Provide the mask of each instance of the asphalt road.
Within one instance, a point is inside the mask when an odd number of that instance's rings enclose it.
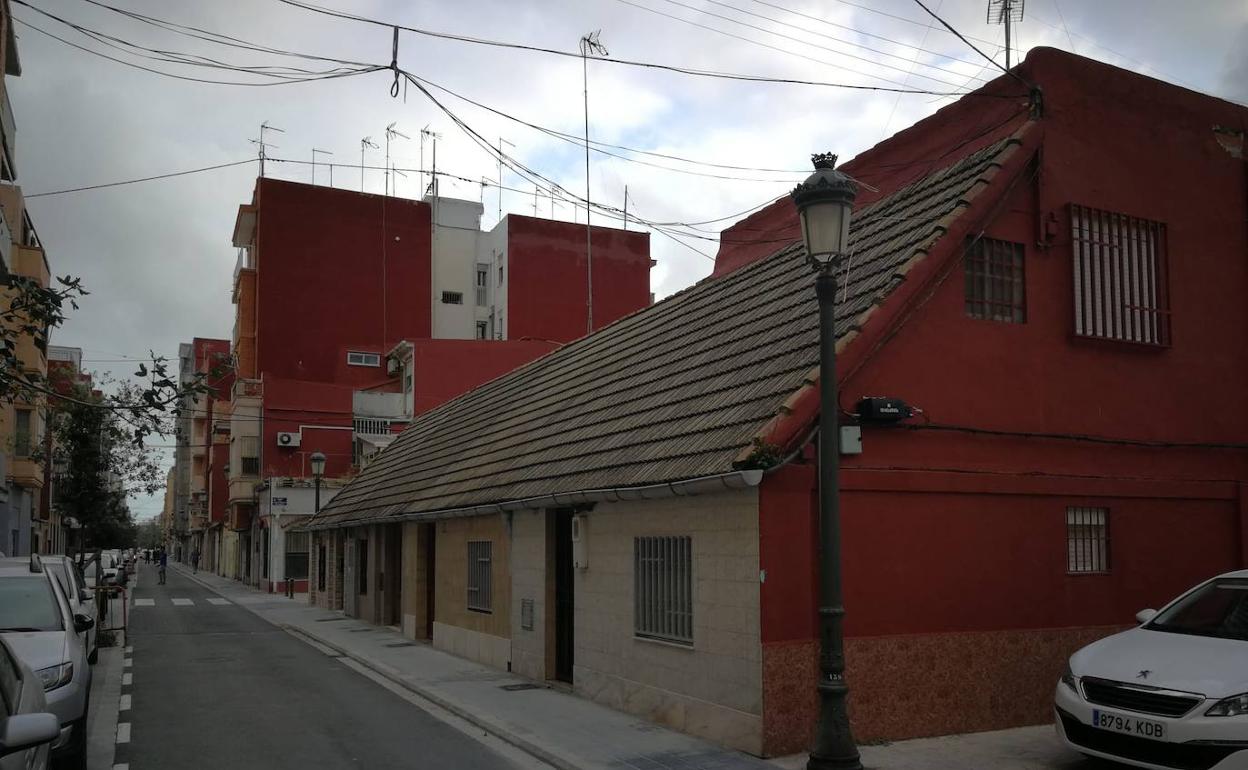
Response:
[[[115,761],[134,770],[161,770],[198,768],[332,770],[355,767],[491,769],[515,767],[507,759],[375,682],[187,578],[170,568],[166,585],[158,585],[155,566],[142,565],[130,620],[131,680],[121,691],[130,695],[130,710],[121,712],[120,721],[129,724],[129,735],[121,728]]]

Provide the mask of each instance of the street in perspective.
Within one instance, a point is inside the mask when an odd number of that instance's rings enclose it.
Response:
[[[520,770],[1248,770],[1248,3],[1168,4],[1112,0],[308,0],[0,0],[0,770],[153,770],[402,768]]]

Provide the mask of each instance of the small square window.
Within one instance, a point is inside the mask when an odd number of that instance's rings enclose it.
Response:
[[[965,306],[967,315],[972,318],[1012,323],[1024,323],[1026,318],[1024,259],[1024,248],[1022,244],[980,237],[970,244],[965,255]]]
[[[361,366],[380,367],[380,354],[354,351],[347,352],[347,363],[350,365]]]
[[[463,305],[463,296],[462,292],[442,291],[441,302],[445,304]]]
[[[1097,507],[1068,507],[1066,510],[1068,573],[1073,574],[1105,573],[1109,571],[1109,554],[1108,509]]]

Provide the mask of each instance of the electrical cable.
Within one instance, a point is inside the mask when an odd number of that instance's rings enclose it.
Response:
[[[1030,438],[1052,440],[1061,440],[1110,445],[1168,449],[1173,448],[1243,450],[1248,450],[1248,443],[1167,441],[1098,436],[1089,434],[1077,434],[1042,432],[1000,430],[948,424],[926,423],[899,426],[909,430],[929,430],[999,437]]]
[[[376,66],[340,74],[265,82],[222,81],[176,74],[148,67],[103,53],[72,42],[40,28],[22,19],[13,16],[13,20],[27,28],[81,51],[130,67],[151,73],[179,80],[218,85],[245,86],[257,87],[285,85],[346,77],[389,69],[388,67]]]
[[[839,83],[792,78],[786,78],[698,69],[687,67],[615,58],[606,58],[601,61],[617,65],[653,69],[699,77],[706,77],[737,81],[836,88],[855,90],[893,92],[947,96],[975,95],[975,92],[941,92],[919,89],[902,89],[879,86]],[[338,18],[389,28],[395,28],[423,36],[479,45],[540,53],[568,58],[581,59],[578,53],[523,44],[472,37],[417,28],[334,10],[299,0],[276,0],[282,3],[316,13]]]
[[[788,49],[704,24],[640,4],[634,0],[616,0],[616,2],[694,27],[801,59],[807,62],[815,62],[861,76],[875,79],[899,87],[905,88],[903,83],[885,76],[866,72],[835,62],[810,56]],[[865,60],[877,66],[891,68],[890,66],[814,44],[806,43],[813,47],[831,51],[852,58]],[[703,14],[718,18],[723,18],[750,28],[768,30],[743,22],[738,22],[711,12],[693,9]],[[954,84],[935,78],[930,78],[951,88]],[[674,0],[662,0],[670,3],[680,5]],[[769,33],[784,37],[777,33]]]
[[[1023,78],[1011,68],[1007,68],[985,53],[933,11],[921,0],[914,0],[926,13],[955,35],[973,50],[986,60],[990,62],[1005,74],[1014,78],[1031,90],[1035,89],[1034,85]]]
[[[869,58],[846,53],[837,49],[817,44],[789,35],[778,33],[759,26],[701,9],[676,0],[661,0],[664,2],[788,40],[820,49],[899,72],[907,72],[903,68],[881,62]],[[840,43],[910,63],[905,57],[822,33],[812,31],[807,28],[737,7],[719,0],[705,0],[705,2],[778,25],[790,28]],[[966,74],[932,64],[926,64],[922,66],[961,78]],[[954,85],[940,78],[928,77],[933,81],[948,85]],[[895,44],[910,47],[906,44],[889,40]]]
[[[146,177],[65,189],[24,195],[25,199],[53,196],[71,193],[101,189],[127,185],[182,176],[248,164],[257,162],[256,157],[244,160],[226,163]]]

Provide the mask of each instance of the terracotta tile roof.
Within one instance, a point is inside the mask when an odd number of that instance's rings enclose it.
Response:
[[[660,484],[732,472],[735,463],[785,400],[801,388],[818,361],[816,311],[812,272],[798,242],[731,274],[703,282],[553,352],[419,417],[307,526],[341,526],[402,515],[429,513],[586,490]],[[1000,141],[906,187],[855,214],[851,232],[852,263],[844,299],[838,298],[838,336],[849,335],[901,280],[916,256],[922,257],[961,209],[958,204],[990,179],[1017,138]]]

